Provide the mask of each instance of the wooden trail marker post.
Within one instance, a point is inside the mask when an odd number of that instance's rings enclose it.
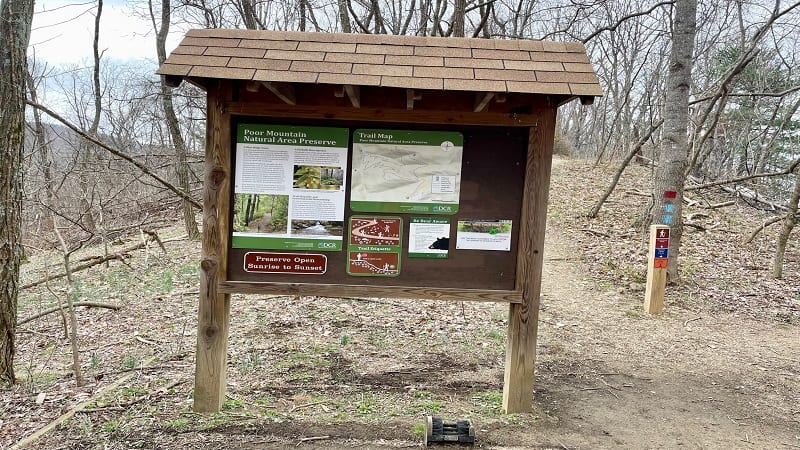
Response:
[[[659,314],[663,311],[665,291],[667,279],[667,272],[669,252],[670,226],[662,225],[651,225],[648,252],[648,268],[645,293],[644,310],[650,314]]]
[[[188,80],[206,91],[208,105],[201,270],[194,407],[199,412],[219,411],[225,398],[230,293],[382,297],[501,302],[510,304],[503,401],[506,413],[531,411],[547,205],[557,107],[576,98],[586,105],[602,92],[582,43],[214,29],[190,31],[158,71],[172,87]],[[401,196],[380,183],[398,174],[411,179]]]

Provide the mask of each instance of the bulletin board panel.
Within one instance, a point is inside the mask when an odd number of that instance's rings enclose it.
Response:
[[[342,249],[335,251],[236,248],[235,239],[229,239],[228,281],[239,282],[300,283],[332,285],[475,289],[514,291],[526,157],[529,130],[525,127],[472,127],[445,125],[428,125],[341,121],[281,120],[272,118],[233,116],[231,126],[232,134],[233,167],[237,167],[237,130],[240,124],[270,126],[343,128],[347,130],[347,172],[344,187],[344,219]],[[430,132],[454,132],[463,135],[463,150],[457,214],[386,212],[352,211],[351,206],[354,131],[366,129]],[[388,276],[360,276],[348,273],[353,267],[348,259],[348,243],[350,220],[352,216],[379,218],[399,219],[401,224],[399,273]],[[261,273],[244,270],[246,254],[254,252],[325,255],[325,273]],[[449,244],[446,257],[409,257],[409,228],[411,218],[449,218]],[[458,222],[466,219],[482,225],[496,220],[511,221],[509,250],[457,249]],[[232,187],[237,185],[237,170],[232,170]],[[231,205],[236,205],[236,189],[232,188]]]

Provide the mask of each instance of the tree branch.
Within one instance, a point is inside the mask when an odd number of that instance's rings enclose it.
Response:
[[[119,310],[122,306],[98,302],[86,301],[83,302],[77,302],[73,303],[73,307],[93,307],[109,309],[115,310]],[[60,311],[64,306],[56,306],[36,314],[30,317],[20,320],[17,324],[18,326],[27,323],[44,316]]]
[[[42,105],[30,100],[26,100],[27,104],[32,107],[38,109],[67,127],[84,139],[102,148],[112,154],[132,164],[145,174],[149,176],[168,189],[177,195],[190,203],[198,209],[202,209],[202,205],[187,193],[175,186],[152,171],[147,167],[134,159],[126,153],[111,147],[85,132],[53,111]]]
[[[791,163],[787,168],[782,171],[764,173],[760,173],[738,177],[731,179],[707,183],[693,186],[685,187],[684,191],[689,191],[702,189],[729,184],[737,183],[743,181],[759,178],[763,178],[780,176],[792,174],[800,164],[800,157]]]
[[[800,90],[800,85],[786,89],[786,90],[779,92],[754,92],[732,93],[725,94],[729,97],[783,97],[787,95]],[[707,96],[690,101],[689,105],[694,105],[700,103],[710,100],[714,97],[712,96]]]
[[[651,128],[634,146],[620,165],[611,183],[598,201],[592,209],[586,216],[590,218],[596,218],[603,204],[611,194],[615,188],[623,172],[629,163],[653,134],[664,123],[664,119],[659,119]]]
[[[585,44],[592,39],[601,33],[605,31],[614,31],[627,20],[637,17],[650,14],[656,9],[661,6],[670,5],[674,4],[674,1],[666,1],[655,4],[649,10],[633,13],[622,17],[614,24],[610,26],[606,27],[600,28],[596,30],[588,36],[582,39],[581,42]]]

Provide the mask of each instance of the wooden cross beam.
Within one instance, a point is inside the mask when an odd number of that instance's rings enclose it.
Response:
[[[491,92],[486,92],[482,93],[477,93],[474,108],[474,112],[481,112],[485,110],[490,102],[495,96],[495,93]]]
[[[351,103],[354,108],[360,108],[361,104],[360,99],[360,86],[344,85],[344,90]]]
[[[263,81],[262,84],[264,86],[271,92],[283,101],[288,104],[294,106],[296,105],[296,99],[295,90],[292,84],[288,83],[280,82],[275,82]]]

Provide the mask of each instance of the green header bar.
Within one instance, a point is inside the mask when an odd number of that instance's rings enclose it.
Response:
[[[438,259],[448,259],[448,253],[419,253],[409,252],[408,255],[409,258],[417,258]]]
[[[358,129],[353,132],[353,143],[385,144],[410,145],[439,146],[446,142],[452,143],[454,146],[463,147],[463,134],[456,132],[432,131],[385,130],[377,129]]]
[[[237,131],[237,143],[251,144],[280,145],[315,147],[335,147],[344,148],[348,147],[349,137],[349,130],[345,128],[270,125],[252,124],[239,124]]]
[[[420,203],[390,202],[351,201],[351,208],[353,211],[364,212],[387,213],[401,213],[424,214],[452,215],[458,212],[459,208],[458,204]],[[432,224],[437,222],[428,222]]]
[[[450,224],[450,218],[432,217],[410,217],[410,223],[431,224]]]
[[[260,249],[279,250],[303,250],[326,251],[339,251],[343,249],[342,239],[313,239],[257,236],[241,236],[233,235],[231,242],[232,248]]]

